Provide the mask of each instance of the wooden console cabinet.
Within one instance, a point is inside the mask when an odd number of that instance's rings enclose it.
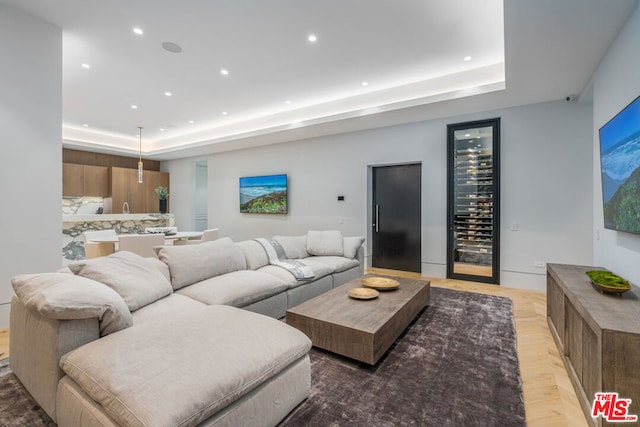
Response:
[[[633,399],[628,414],[640,415],[640,290],[636,287],[621,295],[601,294],[594,288],[585,272],[590,270],[602,268],[584,266],[547,264],[547,320],[551,331],[587,419],[593,426],[607,426],[616,424],[603,421],[602,416],[595,419],[591,417],[591,407],[596,392],[617,392],[621,398]]]

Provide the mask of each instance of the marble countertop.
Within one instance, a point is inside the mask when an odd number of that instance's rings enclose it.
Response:
[[[62,217],[63,222],[79,222],[102,221],[114,221],[139,220],[162,219],[173,218],[174,215],[170,213],[166,214],[152,213],[140,214],[74,214],[76,215],[68,214],[63,214]]]

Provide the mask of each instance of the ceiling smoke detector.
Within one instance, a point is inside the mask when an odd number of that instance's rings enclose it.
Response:
[[[165,42],[161,44],[163,48],[164,49],[172,53],[179,53],[183,50],[180,46],[175,43],[171,42]]]

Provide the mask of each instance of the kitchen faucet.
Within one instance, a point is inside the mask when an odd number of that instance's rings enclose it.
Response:
[[[129,214],[130,212],[129,204],[126,200],[123,204],[122,211],[123,214]]]

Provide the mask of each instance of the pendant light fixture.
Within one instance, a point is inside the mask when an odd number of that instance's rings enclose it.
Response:
[[[142,131],[143,127],[138,126],[139,132],[139,152],[138,173],[138,183],[143,183],[143,164],[141,156],[142,136]]]

